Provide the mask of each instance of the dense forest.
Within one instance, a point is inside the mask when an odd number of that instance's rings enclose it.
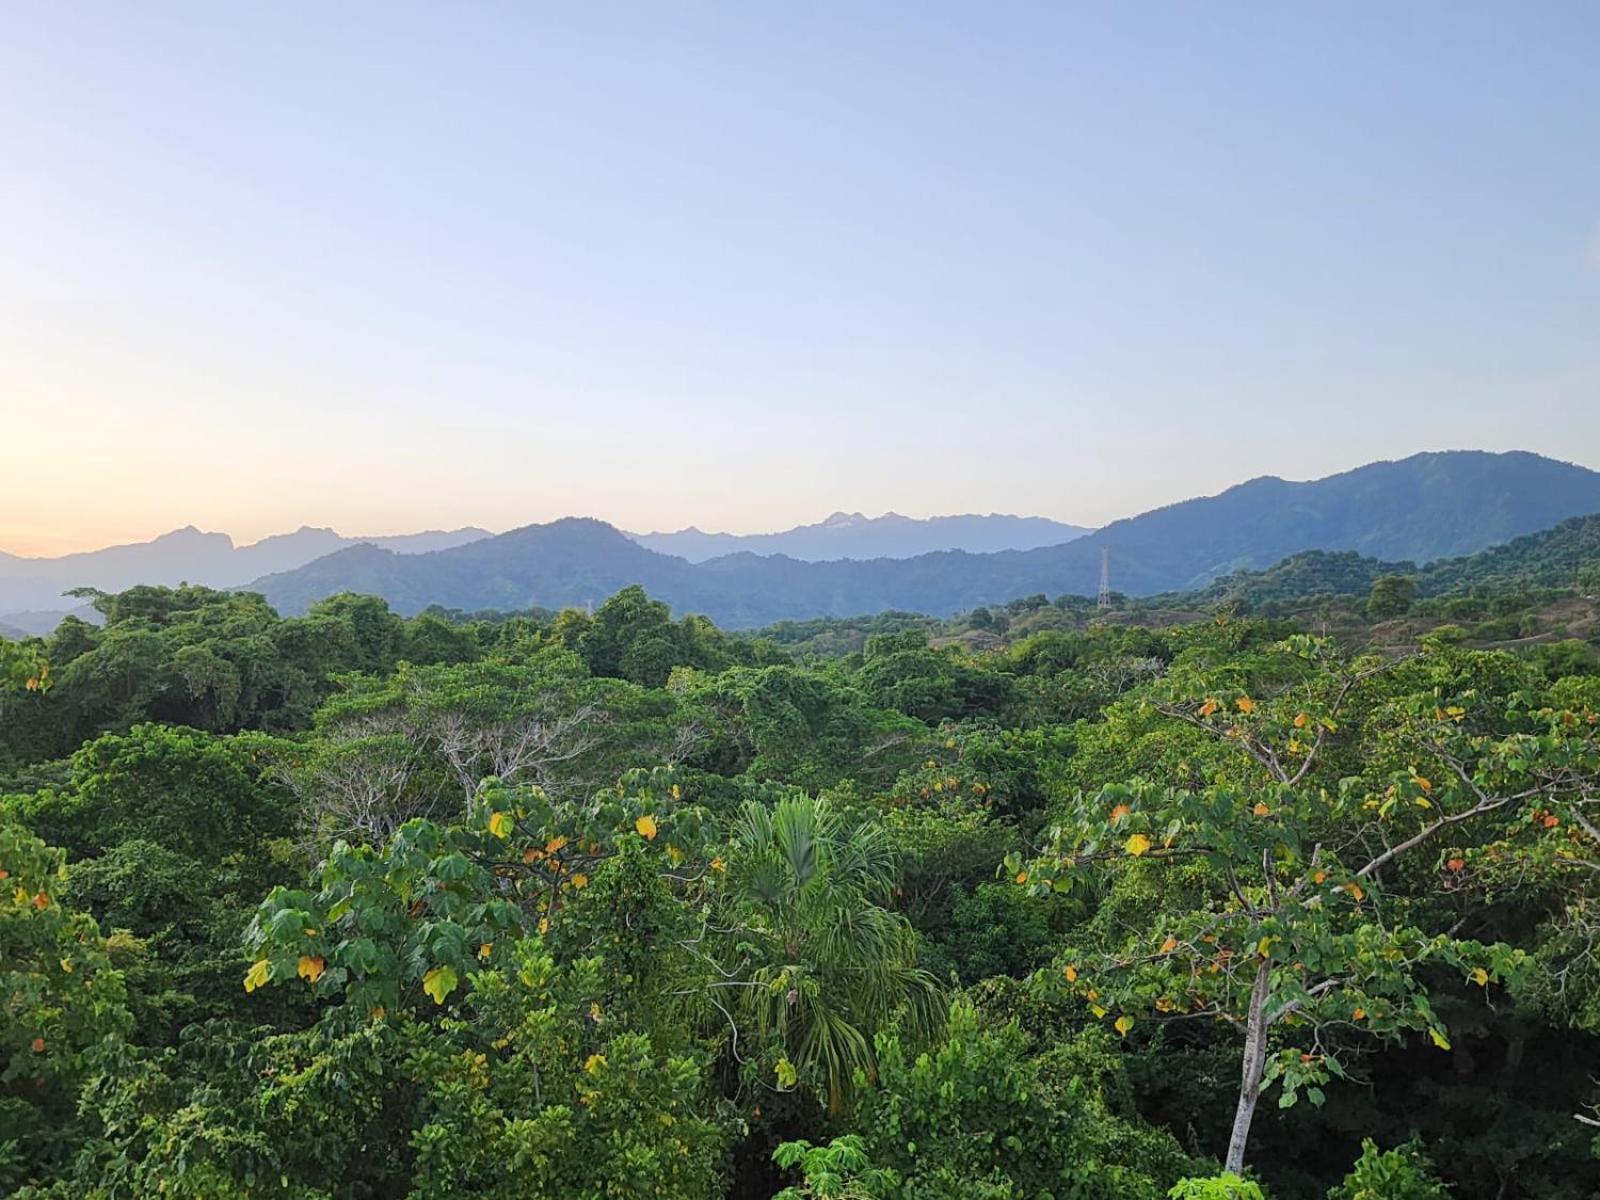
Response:
[[[0,1190],[20,1198],[734,1197],[1039,1200],[1586,1200],[1600,1193],[1600,668],[1593,623],[1595,577],[1561,555],[1596,527],[1578,524],[1500,555],[1432,569],[1333,554],[1223,581],[1212,593],[1114,603],[1036,596],[942,620],[900,612],[731,633],[626,588],[593,611],[398,614],[377,598],[340,594],[283,618],[258,594],[156,586],[88,597],[104,624],[68,618],[48,637],[0,642]]]

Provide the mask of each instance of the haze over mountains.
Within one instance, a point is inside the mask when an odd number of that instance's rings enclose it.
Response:
[[[284,613],[302,612],[319,598],[345,590],[379,594],[405,614],[434,604],[469,610],[597,604],[621,588],[637,582],[680,612],[697,611],[728,627],[750,627],[785,619],[903,609],[945,615],[1025,595],[1094,594],[1103,546],[1111,555],[1113,588],[1134,595],[1199,588],[1232,571],[1265,568],[1305,550],[1352,550],[1377,559],[1423,563],[1465,555],[1600,509],[1600,473],[1531,454],[1458,451],[1416,455],[1401,461],[1375,463],[1316,481],[1290,482],[1268,476],[1111,524],[1093,536],[1051,546],[982,554],[946,550],[907,558],[818,562],[741,552],[697,563],[650,550],[604,522],[577,518],[530,526],[449,550],[407,556],[359,545],[251,584]]]
[[[239,547],[224,533],[207,533],[190,526],[144,542],[49,558],[0,553],[0,631],[48,632],[70,606],[62,594],[72,588],[93,587],[113,593],[137,583],[171,585],[186,582],[224,588],[241,586],[263,576],[292,570],[341,549],[365,543],[406,555],[448,549],[493,535],[477,527],[386,537],[345,537],[330,529],[308,527]],[[629,536],[654,549],[698,562],[739,549],[806,560],[911,556],[939,549],[993,550],[1030,548],[1062,542],[1086,532],[1083,528],[1037,517],[967,515],[916,519],[892,513],[877,518],[837,513],[822,522],[772,534],[740,535],[702,532],[696,529]]]
[[[493,535],[475,528],[364,540],[312,528],[238,547],[228,536],[186,528],[145,543],[47,559],[0,554],[0,633],[43,632],[60,618],[62,590],[83,585],[114,591],[139,583],[197,583],[262,591],[282,613],[301,613],[320,598],[346,590],[380,595],[407,615],[434,604],[471,611],[594,604],[636,582],[680,612],[698,611],[731,628],[784,620],[900,609],[944,615],[1025,595],[1094,594],[1102,549],[1109,550],[1113,589],[1135,596],[1200,589],[1237,572],[1261,571],[1306,551],[1348,551],[1382,563],[1426,563],[1462,557],[1600,510],[1600,473],[1532,454],[1459,451],[1415,455],[1303,483],[1267,477],[1115,522],[1087,538],[1078,527],[1038,518],[967,516],[920,520],[843,514],[780,533],[744,536],[683,531],[632,536],[596,519],[570,518]]]
[[[780,554],[804,561],[862,560],[882,557],[904,558],[942,550],[962,550],[979,553],[1030,549],[1063,543],[1088,533],[1088,528],[1039,517],[1025,517],[1006,514],[967,514],[915,519],[891,512],[872,519],[861,513],[835,512],[822,522],[773,533],[742,535],[704,532],[692,526],[678,531],[627,535],[646,548],[697,562],[745,551],[761,555]]]
[[[261,576],[297,567],[340,549],[362,543],[374,544],[404,555],[452,548],[490,535],[488,531],[472,527],[389,537],[349,538],[327,528],[306,527],[240,547],[225,533],[204,532],[189,526],[147,541],[55,557],[28,557],[0,552],[0,622],[27,628],[48,621],[73,603],[62,596],[69,589],[89,586],[113,593],[137,584],[173,585],[188,582],[223,588],[239,586]]]

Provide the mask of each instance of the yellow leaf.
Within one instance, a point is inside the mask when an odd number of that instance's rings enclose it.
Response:
[[[318,981],[325,971],[325,959],[321,956],[301,956],[298,961],[297,968],[297,974],[309,983],[314,984]]]
[[[715,856],[711,861],[709,865],[712,870],[720,872],[725,870],[726,865],[724,859],[719,856]]]
[[[1129,837],[1125,844],[1125,851],[1135,857],[1144,855],[1151,847],[1151,841],[1145,834],[1137,833]]]
[[[1114,1022],[1114,1027],[1118,1033],[1125,1036],[1130,1031],[1134,1025],[1134,1019],[1130,1016],[1126,1015],[1122,1015]]]
[[[1236,706],[1241,713],[1248,714],[1253,713],[1256,707],[1255,702],[1247,696],[1241,696],[1236,702]]]
[[[492,952],[493,942],[485,942],[479,947],[478,956],[481,961],[487,961]]]
[[[1270,957],[1270,953],[1272,937],[1263,937],[1259,942],[1257,948],[1257,954],[1264,959]]]
[[[591,1075],[596,1074],[600,1069],[606,1065],[607,1060],[604,1055],[597,1053],[593,1053],[589,1055],[584,1064],[584,1071]]]
[[[1472,981],[1482,987],[1487,987],[1489,980],[1488,972],[1482,967],[1477,967],[1472,971],[1471,975]]]
[[[448,966],[440,966],[431,969],[424,974],[422,981],[423,990],[439,1005],[443,1004],[448,996],[456,987],[458,980],[455,970]]]
[[[1178,947],[1178,942],[1176,938],[1169,935],[1162,944],[1161,949],[1161,953],[1165,954],[1173,952]]]
[[[1098,1020],[1107,1015],[1107,1010],[1100,1006],[1094,1004],[1091,1008],[1091,1012]]]
[[[488,823],[488,830],[495,838],[504,839],[508,837],[513,827],[513,819],[508,812],[495,812],[490,817]]]
[[[271,966],[269,960],[263,959],[255,962],[246,974],[244,981],[244,990],[249,993],[266,984],[271,979]]]
[[[1308,721],[1307,715],[1303,711],[1294,717],[1293,726],[1298,729],[1303,728],[1307,725]]]
[[[1253,813],[1258,817],[1266,817],[1270,815],[1270,808],[1264,803],[1258,802],[1253,809]]]
[[[1359,902],[1364,899],[1365,892],[1357,883],[1351,882],[1346,885],[1346,889],[1353,898]]]
[[[1413,775],[1412,782],[1423,791],[1427,792],[1432,790],[1432,784],[1430,780],[1425,777],[1418,775]]]
[[[641,816],[636,820],[635,825],[636,831],[648,840],[653,840],[657,835],[657,826],[653,817],[647,814]]]
[[[1435,1028],[1430,1027],[1429,1030],[1430,1037],[1436,1046],[1444,1050],[1448,1050],[1451,1048],[1450,1043],[1446,1037]]]
[[[675,800],[681,800],[681,787],[677,784],[672,784],[670,790],[671,797]]]
[[[1064,973],[1065,977],[1068,982],[1076,982],[1078,976],[1078,972],[1075,965],[1068,965],[1065,969]]]
[[[580,890],[586,886],[589,881],[587,874],[580,873],[573,876],[571,880],[572,888]]]
[[[786,1089],[794,1087],[798,1078],[796,1069],[787,1057],[781,1057],[775,1065],[775,1074],[779,1088]]]
[[[538,923],[538,933],[543,936],[549,932],[550,924],[548,917],[542,917]]]
[[[1028,878],[1028,871],[1019,871],[1015,877],[1015,881],[1018,885],[1027,883]]]

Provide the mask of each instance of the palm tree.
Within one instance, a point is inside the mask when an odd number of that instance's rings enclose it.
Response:
[[[831,1110],[838,1111],[859,1068],[870,1078],[875,1072],[873,1035],[897,1014],[912,1036],[932,1031],[942,1007],[935,979],[916,965],[916,935],[904,918],[885,907],[896,881],[896,868],[891,845],[878,825],[848,822],[823,799],[794,794],[770,805],[748,801],[735,824],[728,873],[727,897],[745,966],[739,992],[745,1014],[763,1040],[776,1034],[800,1077],[814,1071],[824,1080]]]

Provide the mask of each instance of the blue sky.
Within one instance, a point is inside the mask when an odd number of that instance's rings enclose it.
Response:
[[[1600,468],[1600,7],[1592,4],[453,4],[22,3],[0,7],[0,422],[0,546],[44,552],[143,536],[191,522],[247,539],[307,522],[372,533],[473,523],[500,528],[582,512],[632,528],[774,529],[841,509],[1028,512],[1093,524],[1268,473],[1302,479],[1426,448],[1527,448]]]

